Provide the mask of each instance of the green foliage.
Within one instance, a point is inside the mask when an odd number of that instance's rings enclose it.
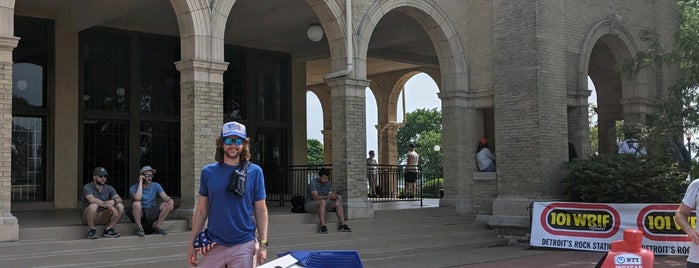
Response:
[[[607,203],[678,203],[682,198],[687,185],[685,178],[687,174],[679,169],[676,163],[666,158],[656,157],[637,157],[630,155],[620,155],[613,154],[609,155],[592,156],[588,159],[563,164],[567,174],[563,181],[564,192],[569,201],[580,202]]]
[[[440,198],[439,194],[440,190],[444,188],[444,179],[442,178],[434,178],[436,179],[429,180],[425,182],[422,186],[422,193],[423,197],[430,198]]]
[[[415,150],[420,157],[419,160],[420,170],[442,177],[442,151],[434,152],[435,145],[442,146],[442,138],[441,111],[434,109],[418,109],[412,112],[406,114],[405,125],[398,130],[397,138],[399,157],[397,164],[404,163],[406,154],[408,150],[408,146],[411,142],[415,144]]]
[[[307,164],[310,165],[323,165],[324,163],[323,155],[324,153],[324,149],[323,144],[319,141],[315,139],[308,139],[307,142]]]

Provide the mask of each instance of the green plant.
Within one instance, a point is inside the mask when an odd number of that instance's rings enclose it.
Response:
[[[564,169],[568,172],[563,180],[564,194],[570,201],[581,202],[606,203],[680,203],[687,185],[686,179],[687,173],[680,170],[676,162],[662,157],[637,157],[630,155],[602,155],[564,164]]]
[[[442,178],[437,178],[426,181],[422,186],[422,196],[426,198],[439,198],[440,196],[440,190],[444,188],[444,179]]]

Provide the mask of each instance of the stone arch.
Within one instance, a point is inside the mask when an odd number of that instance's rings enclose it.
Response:
[[[624,60],[630,60],[638,51],[633,37],[623,25],[623,18],[617,14],[613,14],[593,25],[586,36],[582,45],[580,54],[578,80],[578,87],[583,92],[588,93],[588,75],[592,78],[597,89],[598,103],[598,122],[599,154],[612,153],[616,147],[616,138],[617,134],[614,127],[617,120],[627,119],[639,122],[644,122],[644,112],[648,110],[647,90],[639,81],[643,76],[643,72],[631,78],[624,77],[613,69],[615,65]],[[587,94],[577,94],[573,103],[586,103]],[[582,144],[583,149],[587,144]],[[581,118],[586,116],[580,114]]]
[[[181,47],[181,54],[182,60],[191,59],[205,59],[222,62],[224,58],[223,50],[224,42],[225,28],[228,16],[236,0],[214,0],[210,1],[194,0],[169,0],[172,6],[176,15],[180,31]]]
[[[423,28],[434,44],[438,59],[441,74],[440,83],[444,87],[443,92],[456,91],[468,91],[468,70],[466,56],[456,29],[445,12],[431,0],[413,2],[397,1],[374,1],[358,26],[358,36],[363,38],[356,41],[357,58],[365,60],[368,52],[369,44],[373,31],[383,16],[392,10],[400,10],[415,19]],[[366,68],[355,68],[355,72],[358,77],[366,77]]]
[[[349,26],[344,22],[344,4],[338,4],[337,1],[313,0],[306,0],[306,2],[316,15],[321,23],[327,41],[330,48],[331,68],[332,71],[343,69],[346,67],[346,56],[345,32]]]
[[[614,14],[596,23],[591,27],[586,36],[581,47],[579,60],[578,77],[578,89],[588,90],[587,78],[590,59],[594,47],[600,39],[604,38],[613,46],[612,49],[618,59],[627,59],[637,54],[638,50],[633,38],[629,31],[622,24],[623,18],[619,14]]]

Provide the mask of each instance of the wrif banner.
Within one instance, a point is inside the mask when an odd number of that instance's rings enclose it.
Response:
[[[592,251],[609,251],[611,242],[623,239],[623,231],[627,229],[637,229],[643,233],[643,246],[658,255],[688,255],[690,242],[688,237],[675,222],[675,212],[679,204],[611,204],[560,202],[534,202],[532,218],[530,246],[585,250]],[[695,227],[696,215],[693,211],[690,217],[690,224]]]

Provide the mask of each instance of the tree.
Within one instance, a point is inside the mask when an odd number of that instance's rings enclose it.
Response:
[[[441,177],[442,171],[441,167],[442,161],[442,151],[434,152],[435,145],[442,146],[442,137],[441,112],[435,108],[431,109],[418,109],[405,115],[405,125],[398,130],[397,138],[399,157],[397,160],[399,164],[405,162],[405,154],[408,148],[408,144],[413,143],[416,151],[420,157],[420,169],[426,172],[433,172]]]
[[[662,46],[658,34],[650,30],[643,30],[640,34],[641,40],[648,44],[647,50],[639,52],[632,60],[621,64],[618,69],[625,75],[634,75],[644,68],[653,66],[658,70],[679,66],[677,83],[669,88],[654,104],[654,113],[648,117],[646,142],[650,148],[647,152],[660,152],[667,155],[667,145],[669,140],[681,140],[684,133],[695,133],[699,128],[699,110],[697,106],[699,99],[699,0],[678,0],[679,14],[679,30],[676,35],[676,45],[669,50]]]
[[[308,165],[323,165],[324,163],[323,155],[324,153],[324,149],[323,144],[319,141],[315,139],[308,139],[307,142],[307,161]]]

